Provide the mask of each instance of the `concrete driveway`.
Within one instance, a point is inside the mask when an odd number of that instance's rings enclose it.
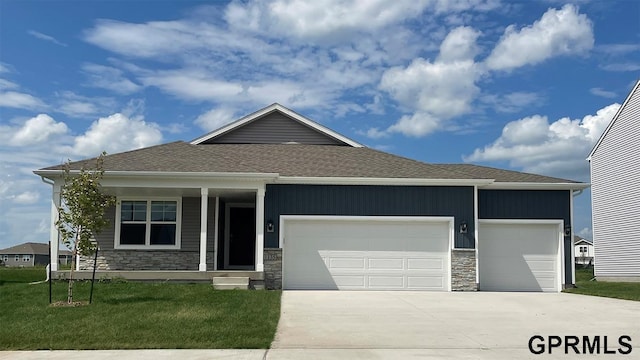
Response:
[[[585,357],[569,347],[567,356],[564,349],[565,336],[579,336],[578,351],[583,352],[583,336],[588,336],[592,343],[599,336],[601,356],[605,356],[604,340],[606,335],[608,351],[632,351],[627,358],[640,357],[640,302],[567,294],[467,292],[440,293],[431,292],[284,291],[282,301],[282,313],[275,340],[268,354],[268,359],[303,358],[413,358],[495,359],[540,358],[529,351],[528,342],[533,335],[540,335],[544,338],[545,352],[548,356],[548,336],[561,336],[563,343],[561,347],[553,348],[551,356],[565,359]],[[619,345],[619,337],[627,335],[632,340],[621,339],[632,347]],[[534,347],[537,351],[544,341],[534,340]]]

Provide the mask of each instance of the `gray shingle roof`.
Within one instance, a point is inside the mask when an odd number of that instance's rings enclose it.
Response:
[[[232,144],[194,145],[180,141],[111,155],[105,157],[104,166],[105,171],[185,172],[277,173],[281,176],[312,177],[408,178],[423,179],[494,179],[505,182],[574,183],[573,181],[537,175],[466,164],[429,164],[364,147],[360,148],[340,146],[285,144]],[[94,159],[90,159],[71,163],[71,169],[92,168],[95,164]],[[62,164],[45,168],[40,170],[63,170]]]
[[[38,243],[29,242],[21,244],[15,246],[0,250],[0,254],[7,254],[12,255],[17,254],[21,254],[42,255],[48,255],[49,251],[48,244],[44,243]],[[71,255],[71,252],[66,250],[60,250],[58,255]]]
[[[476,178],[483,179],[487,178],[491,179],[495,179],[496,182],[516,182],[539,183],[580,183],[575,181],[564,179],[528,173],[482,166],[471,164],[439,164],[436,166],[441,166],[450,170],[463,172],[471,175]]]

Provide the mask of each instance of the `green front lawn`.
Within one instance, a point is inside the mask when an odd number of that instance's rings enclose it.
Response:
[[[27,283],[45,279],[44,269],[20,269],[0,268],[0,350],[55,349],[112,349],[157,348],[268,348],[273,339],[280,314],[280,291],[216,291],[208,284],[147,283],[126,282],[95,282],[93,304],[79,307],[49,307],[48,283],[33,285]],[[86,301],[89,297],[90,282],[76,282],[74,289],[74,301]],[[66,300],[67,282],[54,282],[53,301]]]
[[[631,300],[640,301],[640,283],[606,282],[600,282],[593,280],[593,268],[579,268],[576,269],[576,288],[563,290],[565,291],[563,292],[587,295],[607,297]]]

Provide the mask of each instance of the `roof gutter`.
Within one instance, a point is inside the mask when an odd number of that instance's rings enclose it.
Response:
[[[255,180],[271,180],[275,179],[280,175],[277,173],[240,173],[236,172],[232,173],[228,172],[178,172],[156,171],[105,171],[104,178],[113,177],[127,178],[142,177],[165,178],[210,178],[243,178]],[[50,179],[50,176],[61,175],[65,172],[62,170],[38,170],[33,172],[42,177],[46,177]],[[70,174],[79,174],[81,170],[71,170]]]
[[[592,184],[588,183],[542,183],[520,182],[495,182],[483,187],[485,189],[508,189],[519,190],[517,189],[526,190],[575,190],[581,191],[587,188]]]
[[[429,185],[434,186],[438,185],[443,186],[487,186],[495,181],[491,179],[439,179],[417,178],[373,178],[351,177],[308,177],[286,176],[279,176],[274,183],[289,184],[315,184],[338,185],[393,185],[418,186],[420,185],[425,186]]]

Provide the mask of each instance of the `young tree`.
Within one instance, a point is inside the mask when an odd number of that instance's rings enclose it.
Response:
[[[96,160],[96,165],[94,169],[82,169],[76,174],[72,174],[69,161],[65,164],[64,175],[64,184],[61,189],[62,206],[58,209],[59,217],[56,224],[63,242],[72,252],[72,264],[69,279],[67,303],[73,303],[73,278],[76,265],[76,259],[78,254],[85,256],[91,255],[97,249],[97,245],[92,242],[93,235],[101,232],[109,223],[105,216],[106,209],[115,204],[115,197],[103,193],[100,182],[104,175],[103,164],[105,151]]]

